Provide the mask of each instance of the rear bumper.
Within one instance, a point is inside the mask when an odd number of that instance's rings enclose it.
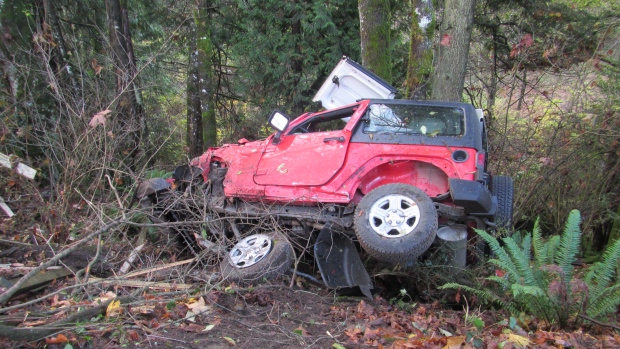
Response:
[[[455,205],[463,207],[466,214],[478,216],[494,216],[497,209],[497,198],[493,196],[486,186],[482,182],[452,178],[451,178],[449,180],[450,190],[450,194]]]

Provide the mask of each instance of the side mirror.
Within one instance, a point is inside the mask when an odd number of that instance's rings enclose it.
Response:
[[[280,141],[280,137],[281,133],[287,129],[289,122],[289,118],[284,113],[274,110],[269,117],[268,122],[270,126],[278,131],[274,137],[273,142],[274,144],[278,144]]]
[[[277,131],[281,132],[285,131],[288,126],[289,122],[289,118],[283,113],[276,110],[271,113],[268,122],[272,128],[276,129]]]

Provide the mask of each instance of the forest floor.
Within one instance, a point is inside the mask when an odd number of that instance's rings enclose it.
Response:
[[[271,348],[524,348],[620,348],[620,333],[615,325],[597,324],[576,318],[575,325],[566,331],[525,316],[516,319],[499,310],[488,309],[458,292],[433,298],[434,290],[422,297],[417,291],[401,289],[399,284],[383,277],[374,277],[378,292],[373,299],[360,296],[339,294],[317,283],[320,276],[316,270],[308,270],[311,278],[287,275],[250,287],[244,287],[218,280],[217,257],[202,258],[176,251],[168,241],[139,240],[140,233],[117,229],[115,237],[101,235],[61,260],[56,267],[36,274],[34,283],[14,295],[0,310],[0,348]],[[73,234],[77,228],[63,230],[49,223],[50,216],[19,214],[10,219],[0,215],[0,297],[17,280],[85,236]],[[122,266],[141,242],[145,244],[123,278],[119,277]],[[90,279],[75,277],[74,271],[87,268],[90,272]],[[97,253],[97,243],[101,244],[99,263],[89,263]],[[53,234],[47,234],[45,226],[59,229]],[[62,241],[60,245],[51,244],[52,240]],[[21,212],[29,211],[26,202]],[[410,278],[400,273],[401,280]],[[74,220],[82,219],[76,212]]]

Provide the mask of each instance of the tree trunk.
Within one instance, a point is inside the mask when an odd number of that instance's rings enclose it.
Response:
[[[432,31],[431,24],[432,14],[432,2],[429,0],[412,0],[410,43],[407,70],[407,75],[405,83],[406,90],[405,94],[406,98],[413,99],[426,99],[426,89],[428,77],[432,68],[432,51],[430,48],[429,31]]]
[[[196,21],[190,24],[191,28],[190,37],[190,46],[189,65],[187,81],[187,140],[189,156],[193,158],[200,155],[204,150],[202,110],[200,94],[199,63],[197,47]]]
[[[475,0],[445,0],[444,12],[440,27],[440,45],[438,46],[435,72],[433,77],[431,98],[434,100],[461,101],[467,65],[471,34],[473,25],[473,19]]]
[[[108,26],[110,43],[116,68],[117,96],[116,117],[121,130],[117,130],[118,137],[122,134],[127,136],[122,142],[120,152],[126,157],[125,163],[133,170],[141,154],[142,137],[146,137],[146,124],[138,86],[136,81],[137,73],[131,37],[125,0],[106,0],[106,6],[108,17]]]
[[[389,0],[358,0],[358,8],[360,19],[360,29],[361,47],[362,65],[390,83],[392,82],[391,63],[391,55],[390,50],[391,46],[390,33],[390,24],[391,26]]]
[[[202,0],[197,2],[194,12],[194,21],[193,26],[194,32],[188,77],[187,93],[188,97],[188,145],[191,156],[199,156],[206,147],[216,146],[217,142],[217,128],[214,97],[214,88],[212,80],[213,76],[211,60],[213,49],[210,27],[209,1]]]

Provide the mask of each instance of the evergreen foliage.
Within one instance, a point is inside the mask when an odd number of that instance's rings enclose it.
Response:
[[[494,237],[482,230],[475,231],[490,247],[495,256],[489,260],[501,276],[493,275],[485,279],[492,282],[493,287],[474,287],[451,283],[445,284],[442,288],[456,288],[470,292],[485,300],[496,303],[506,308],[516,316],[519,312],[525,312],[544,320],[549,323],[564,327],[579,314],[587,315],[591,317],[598,318],[615,311],[620,302],[620,284],[616,277],[616,270],[620,256],[620,240],[606,250],[601,261],[590,267],[583,280],[575,276],[572,263],[576,260],[581,234],[579,226],[581,221],[579,210],[572,210],[568,218],[562,236],[554,236],[547,241],[543,241],[538,219],[531,234],[526,234],[522,239],[517,236],[502,238],[503,245]]]

